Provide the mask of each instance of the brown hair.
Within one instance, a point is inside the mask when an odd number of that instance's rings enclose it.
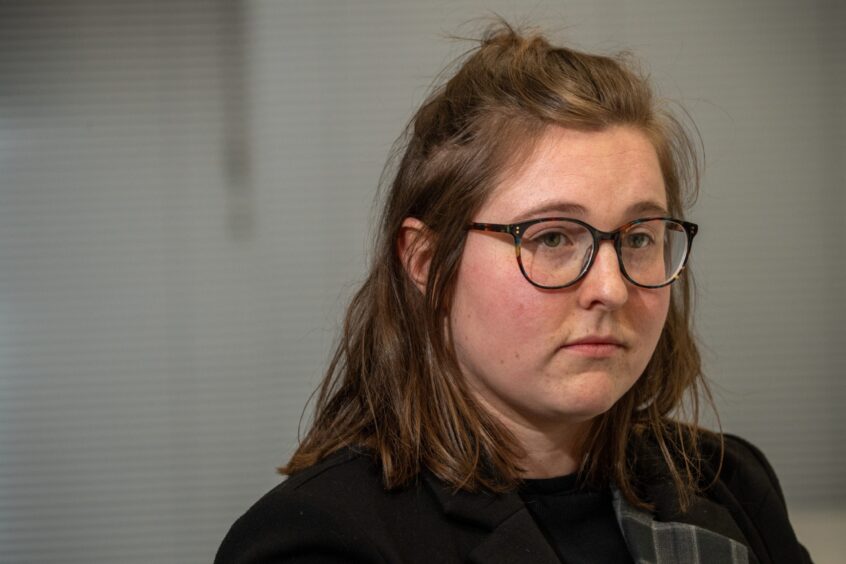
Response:
[[[430,95],[405,129],[404,150],[388,193],[369,276],[348,307],[340,341],[318,393],[312,426],[282,473],[293,473],[308,467],[344,445],[368,448],[380,463],[386,488],[405,485],[425,467],[454,488],[507,491],[520,481],[522,450],[512,435],[471,396],[456,362],[445,324],[466,233],[465,227],[501,178],[529,152],[546,127],[556,125],[570,128],[599,129],[615,125],[633,125],[647,134],[656,148],[664,178],[670,214],[682,218],[687,196],[695,197],[698,184],[697,149],[684,127],[654,97],[647,80],[624,55],[611,58],[553,46],[538,32],[521,34],[501,21],[484,35],[478,47],[465,55],[456,73]],[[582,476],[595,483],[613,481],[630,502],[643,505],[633,483],[632,445],[647,439],[656,444],[668,466],[684,505],[696,485],[698,390],[707,391],[700,370],[700,358],[691,331],[692,281],[687,274],[674,285],[668,318],[654,354],[640,379],[610,410],[598,418],[586,442]],[[428,279],[423,293],[409,277],[396,246],[404,219],[417,218],[428,228]],[[693,426],[669,419],[682,407],[687,395]]]

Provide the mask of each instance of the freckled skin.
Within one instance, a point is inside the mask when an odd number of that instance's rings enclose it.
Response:
[[[472,231],[468,233],[450,313],[450,332],[461,368],[476,396],[526,445],[539,435],[558,443],[595,417],[609,409],[637,380],[653,353],[667,316],[670,288],[646,289],[632,285],[621,275],[612,243],[602,243],[591,271],[577,285],[561,290],[542,290],[531,285],[520,273],[514,257],[513,241],[509,235]],[[590,132],[551,127],[541,139],[535,153],[516,174],[499,184],[474,218],[474,222],[511,223],[533,218],[530,211],[541,205],[564,203],[580,205],[585,211],[584,215],[545,213],[541,216],[565,215],[579,218],[607,232],[639,216],[631,207],[651,201],[666,207],[665,188],[655,150],[645,135],[632,127],[616,127]],[[625,344],[609,358],[592,358],[575,352],[567,344],[589,335],[612,335]]]

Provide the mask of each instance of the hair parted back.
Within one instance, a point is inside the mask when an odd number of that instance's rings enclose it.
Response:
[[[380,464],[386,488],[408,484],[424,467],[457,489],[503,491],[514,488],[520,481],[522,451],[513,436],[473,399],[458,368],[445,323],[466,235],[465,228],[497,183],[529,155],[542,132],[550,126],[589,129],[626,125],[641,129],[654,144],[664,177],[670,214],[682,218],[687,197],[695,198],[698,185],[697,147],[683,125],[654,96],[647,80],[624,55],[609,58],[551,45],[539,32],[521,33],[501,21],[486,32],[476,48],[465,55],[454,75],[432,92],[406,128],[404,149],[386,198],[375,252],[368,277],[348,307],[340,340],[317,396],[313,424],[282,473],[297,473],[344,446],[357,446],[369,450]],[[643,505],[633,484],[631,446],[641,439],[655,442],[667,462],[683,503],[696,486],[698,452],[696,439],[699,391],[708,392],[701,374],[699,354],[691,330],[692,284],[689,272],[674,285],[669,314],[656,349],[642,377],[610,410],[597,419],[586,443],[582,477],[596,483],[613,481],[630,502]],[[428,276],[424,293],[411,280],[396,247],[404,219],[417,218],[428,228]],[[670,419],[684,410],[689,423]]]

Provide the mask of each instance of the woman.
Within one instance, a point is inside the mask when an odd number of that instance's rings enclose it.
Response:
[[[233,526],[218,553],[217,562],[722,562],[810,562],[791,529],[777,479],[759,450],[740,439],[706,432],[696,426],[698,391],[706,392],[691,328],[691,282],[685,267],[698,226],[684,220],[684,204],[695,196],[698,178],[694,146],[682,126],[654,100],[647,81],[624,61],[552,46],[539,34],[523,35],[502,24],[489,32],[448,81],[428,98],[409,124],[405,148],[385,205],[378,247],[368,278],[348,308],[342,337],[319,394],[313,425],[283,472],[291,477],[263,498]],[[691,418],[677,420],[686,404]]]

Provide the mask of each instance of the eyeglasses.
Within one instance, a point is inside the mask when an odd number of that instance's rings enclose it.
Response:
[[[518,265],[523,275],[531,284],[544,289],[559,289],[573,285],[585,276],[594,262],[600,243],[606,240],[613,241],[620,269],[625,278],[633,284],[645,288],[659,288],[670,284],[680,277],[690,253],[693,239],[699,230],[696,224],[669,217],[648,217],[629,222],[612,232],[602,231],[580,220],[568,218],[542,218],[514,224],[471,223],[467,229],[511,234],[514,240]]]

